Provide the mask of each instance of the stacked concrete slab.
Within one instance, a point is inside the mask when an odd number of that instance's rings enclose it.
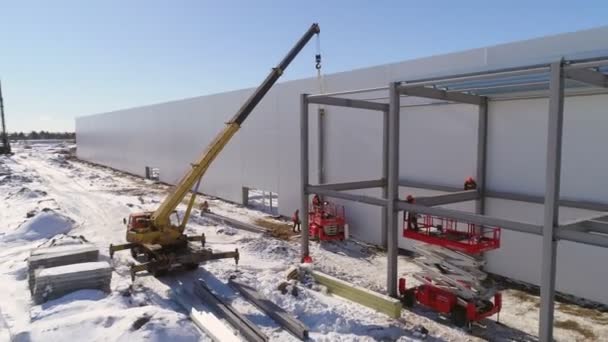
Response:
[[[98,261],[99,251],[95,246],[88,244],[82,244],[80,245],[73,245],[59,246],[44,248],[39,248],[32,250],[28,259],[29,281],[29,285],[30,291],[33,291],[36,270],[78,263]]]
[[[32,293],[33,300],[37,305],[48,300],[55,299],[77,290],[86,289],[98,289],[106,292],[110,292],[111,275],[112,271],[111,267],[106,261],[100,262],[87,262],[55,267],[44,269],[40,269],[35,272],[36,278]]]
[[[39,304],[47,300],[57,298],[74,291],[82,289],[98,289],[109,292],[111,279],[111,266],[106,262],[98,262],[99,251],[95,246],[88,244],[77,245],[59,246],[32,250],[31,254],[28,260],[29,286],[34,302]]]

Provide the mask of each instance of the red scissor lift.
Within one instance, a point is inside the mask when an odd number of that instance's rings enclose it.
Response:
[[[450,316],[454,324],[461,326],[470,326],[471,322],[479,321],[501,311],[502,301],[501,294],[494,290],[481,292],[475,287],[488,282],[480,269],[469,268],[459,273],[457,265],[462,266],[467,259],[474,260],[481,253],[499,248],[501,230],[497,227],[488,227],[424,214],[421,219],[417,217],[415,223],[408,224],[407,214],[404,214],[403,237],[423,242],[429,245],[426,252],[424,244],[418,248],[430,259],[425,266],[427,271],[420,275],[414,275],[416,279],[421,280],[424,284],[407,289],[405,277],[399,280],[399,290],[402,300],[406,306],[411,306],[416,302]],[[462,257],[461,264],[447,261],[451,269],[440,263],[444,257],[453,257],[457,258]],[[475,275],[481,275],[484,279],[480,281],[473,279]],[[433,261],[433,253],[437,253],[438,258]],[[449,276],[452,270],[455,270],[454,277]],[[433,277],[433,271],[437,272],[437,277]]]
[[[309,214],[309,235],[312,239],[316,239],[322,241],[341,240],[345,240],[345,229],[346,223],[345,214],[345,210],[343,206],[338,205],[328,202],[324,202],[320,204],[312,206],[313,210]]]

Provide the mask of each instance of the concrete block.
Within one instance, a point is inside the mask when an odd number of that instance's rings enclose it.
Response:
[[[110,265],[106,262],[88,262],[35,270],[35,280],[32,291],[32,297],[35,303],[39,304],[51,299],[55,299],[74,291],[84,289],[98,289],[106,292],[110,292],[110,287],[112,270]]]

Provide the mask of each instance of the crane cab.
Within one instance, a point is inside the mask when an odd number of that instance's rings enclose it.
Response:
[[[152,217],[153,212],[140,212],[130,214],[129,218],[122,221],[127,225],[126,238],[127,242],[132,243],[154,245],[172,245],[183,244],[186,242],[186,238],[182,233],[178,222],[177,212],[174,211],[171,217],[171,223],[166,227],[159,227],[155,226]]]
[[[138,233],[142,233],[149,229],[150,227],[151,216],[151,212],[141,212],[139,213],[134,213],[130,215],[128,221],[124,218],[124,222],[127,226],[127,231],[130,231]]]

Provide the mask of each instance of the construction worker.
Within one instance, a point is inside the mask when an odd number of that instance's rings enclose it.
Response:
[[[320,211],[322,205],[321,200],[318,194],[315,194],[313,197],[312,203],[314,211]]]
[[[301,232],[301,222],[299,216],[299,209],[297,209],[294,213],[292,217],[293,227],[292,229],[294,233]]]
[[[207,201],[205,200],[200,206],[201,216],[205,213],[206,213],[210,212],[209,205]]]
[[[473,177],[470,176],[466,178],[464,184],[464,190],[473,190],[477,188],[477,184],[473,178]]]
[[[407,229],[409,230],[413,230],[417,231],[419,230],[417,218],[418,218],[416,213],[411,211],[405,213],[406,216],[407,214]],[[412,195],[408,195],[406,199],[406,202],[411,204],[415,204],[415,199]]]

